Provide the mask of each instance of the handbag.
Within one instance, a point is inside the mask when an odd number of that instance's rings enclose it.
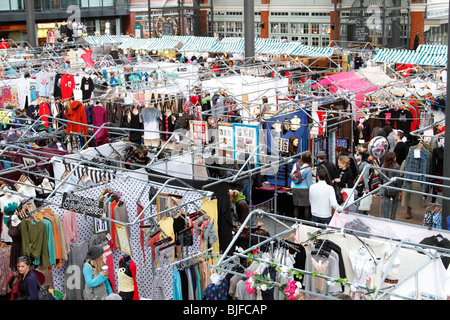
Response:
[[[360,200],[360,204],[358,210],[363,211],[369,211],[371,209],[372,199],[373,196],[371,195],[369,195]]]
[[[332,184],[338,204],[342,204],[344,202],[342,194],[340,189],[338,185],[334,183],[333,182],[326,166],[323,166],[323,169],[324,167],[326,171],[329,179]]]
[[[338,204],[342,204],[344,201],[344,199],[340,189],[338,185],[334,183],[332,186],[333,186],[335,193],[336,199],[338,203]]]
[[[37,283],[39,287],[38,296],[38,300],[56,300],[54,296],[50,293],[49,288],[50,287],[49,285],[43,286],[39,283],[37,276],[33,273],[30,274],[35,278]]]
[[[38,296],[38,300],[55,300],[54,296],[50,293],[49,289],[49,285],[45,286],[41,286],[41,284],[39,289]]]

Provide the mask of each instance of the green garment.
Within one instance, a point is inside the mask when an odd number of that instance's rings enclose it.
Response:
[[[234,202],[235,203],[236,203],[241,200],[245,200],[246,198],[245,196],[241,191]]]
[[[22,220],[21,225],[22,247],[22,254],[28,256],[34,257],[36,265],[40,265],[45,268],[50,267],[49,255],[48,250],[47,239],[45,229],[46,227],[44,223],[31,219],[29,220]]]
[[[54,237],[53,226],[52,222],[49,219],[45,218],[41,221],[45,224],[45,228],[47,241],[50,265],[56,265],[56,253]]]

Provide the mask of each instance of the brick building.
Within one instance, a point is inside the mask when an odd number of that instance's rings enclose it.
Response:
[[[391,48],[403,47],[412,48],[416,34],[423,34],[426,8],[426,0],[271,0],[254,0],[255,36],[266,38],[281,38],[290,41],[301,41],[306,44],[316,46],[326,46],[334,40],[340,41],[339,45],[344,46],[348,43],[356,41],[367,41],[380,46]],[[125,33],[134,33],[135,25],[141,25],[143,30],[142,37],[150,36],[148,29],[148,5],[150,4],[150,13],[152,24],[152,37],[164,34],[191,35],[225,37],[244,37],[244,9],[243,0],[180,0],[176,1],[154,0],[130,0],[130,16],[125,21]]]

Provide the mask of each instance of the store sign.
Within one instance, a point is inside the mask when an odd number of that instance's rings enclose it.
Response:
[[[102,218],[103,212],[103,203],[97,199],[93,199],[84,197],[71,193],[64,193],[61,205],[61,208],[67,210],[75,212],[80,214],[84,214],[96,218]]]
[[[135,37],[136,38],[142,38],[142,26],[140,25],[134,25]]]
[[[354,40],[360,42],[369,42],[369,28],[365,26],[361,27],[355,27]]]

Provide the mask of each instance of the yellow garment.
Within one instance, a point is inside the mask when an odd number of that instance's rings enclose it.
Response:
[[[160,238],[161,240],[165,238],[165,236],[171,237],[173,242],[175,240],[175,236],[173,226],[174,219],[171,217],[164,216],[158,223],[159,226],[163,232],[162,234],[161,232]]]
[[[217,203],[217,199],[209,200],[203,197],[202,202],[202,208],[210,218],[210,219],[214,221],[215,235],[216,233],[217,241],[212,245],[213,249],[212,252],[215,253],[219,253],[220,251],[219,246],[218,225],[218,216]],[[206,242],[203,242],[203,250],[207,250],[206,246]]]
[[[118,278],[118,292],[131,292],[135,291],[133,278],[125,274],[125,270],[124,268],[120,268],[116,270],[116,271]]]

